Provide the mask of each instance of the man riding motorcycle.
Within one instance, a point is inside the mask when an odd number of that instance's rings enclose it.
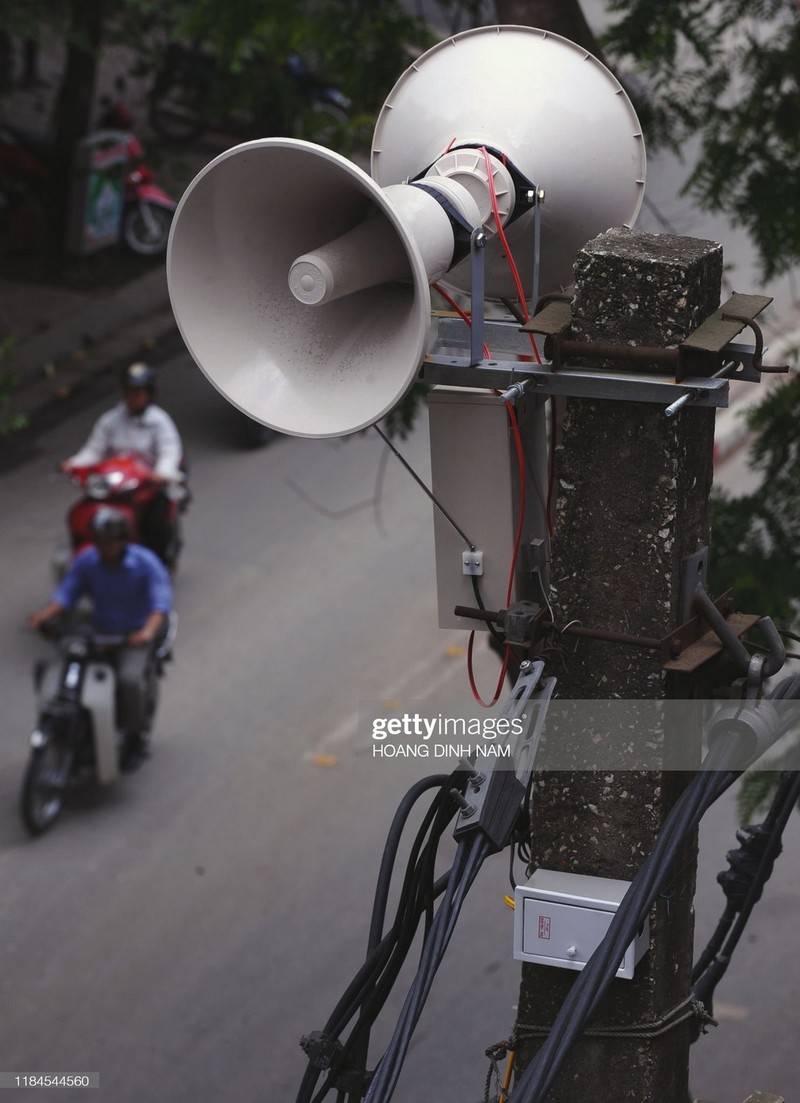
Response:
[[[184,477],[183,450],[180,435],[171,417],[154,402],[156,387],[156,371],[141,361],[128,366],[121,375],[122,400],[98,419],[84,445],[77,453],[61,463],[61,470],[68,474],[75,469],[95,464],[111,456],[121,454],[137,454],[152,470],[152,481],[158,485],[159,491],[146,506],[141,517],[141,541],[164,561],[170,542],[170,503],[168,493],[170,486],[182,484]]]
[[[94,545],[79,553],[47,604],[29,616],[29,626],[36,629],[51,619],[73,608],[84,594],[92,599],[94,624],[98,632],[126,636],[127,645],[121,648],[117,657],[117,689],[118,721],[125,737],[122,758],[122,769],[132,769],[148,756],[149,720],[148,685],[152,676],[155,650],[165,634],[172,605],[172,587],[166,568],[150,549],[129,542],[129,527],[126,515],[107,505],[99,510],[93,521]]]

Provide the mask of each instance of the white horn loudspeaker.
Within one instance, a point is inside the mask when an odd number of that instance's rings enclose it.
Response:
[[[633,225],[644,197],[645,153],[639,122],[622,86],[598,60],[564,38],[531,28],[498,26],[466,31],[429,50],[403,74],[386,100],[374,132],[370,175],[342,156],[314,144],[286,138],[255,140],[225,151],[198,174],[181,199],[173,221],[167,257],[169,293],[180,332],[196,363],[228,400],[255,419],[283,433],[312,437],[345,436],[379,420],[402,398],[417,374],[430,334],[430,284],[438,280],[455,291],[470,294],[469,232],[480,227],[489,239],[485,252],[485,295],[492,299],[518,297],[497,233],[498,218],[513,252],[525,262],[521,275],[526,296],[531,294],[532,187],[546,194],[541,210],[540,286],[544,292],[571,284],[574,259],[585,242],[612,226]]]

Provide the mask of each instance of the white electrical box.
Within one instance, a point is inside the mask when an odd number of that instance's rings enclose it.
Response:
[[[434,531],[439,627],[487,630],[486,623],[455,616],[454,606],[477,607],[473,580],[475,576],[485,608],[495,610],[506,608],[508,583],[519,518],[520,486],[517,450],[506,407],[492,391],[436,387],[428,395],[433,495],[472,543],[476,552],[465,559],[466,543],[439,509],[434,508]],[[546,511],[547,457],[546,424],[543,405],[538,399],[524,398],[515,404],[525,460],[525,503],[522,536],[516,567],[512,599],[542,602],[542,592],[534,570],[542,569],[546,586]],[[540,541],[534,554],[532,541]]]
[[[630,885],[627,881],[538,869],[526,884],[515,887],[514,957],[519,960],[581,971],[605,936],[612,919]],[[636,965],[649,947],[649,920],[643,926],[627,950],[616,976],[623,979],[632,979]]]

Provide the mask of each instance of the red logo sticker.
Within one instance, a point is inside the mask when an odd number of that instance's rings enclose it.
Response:
[[[551,936],[551,919],[543,915],[539,915],[538,934],[538,939],[549,940]]]

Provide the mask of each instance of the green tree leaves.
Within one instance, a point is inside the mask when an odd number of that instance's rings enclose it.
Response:
[[[685,187],[705,209],[724,211],[750,232],[766,280],[787,272],[800,261],[800,103],[800,17],[796,5],[788,0],[689,0],[680,4],[661,4],[653,0],[610,0],[609,8],[621,17],[608,31],[605,48],[621,63],[635,66],[646,78],[647,88],[641,106],[642,121],[651,144],[666,144],[678,152],[690,137],[700,136],[700,155]]]

